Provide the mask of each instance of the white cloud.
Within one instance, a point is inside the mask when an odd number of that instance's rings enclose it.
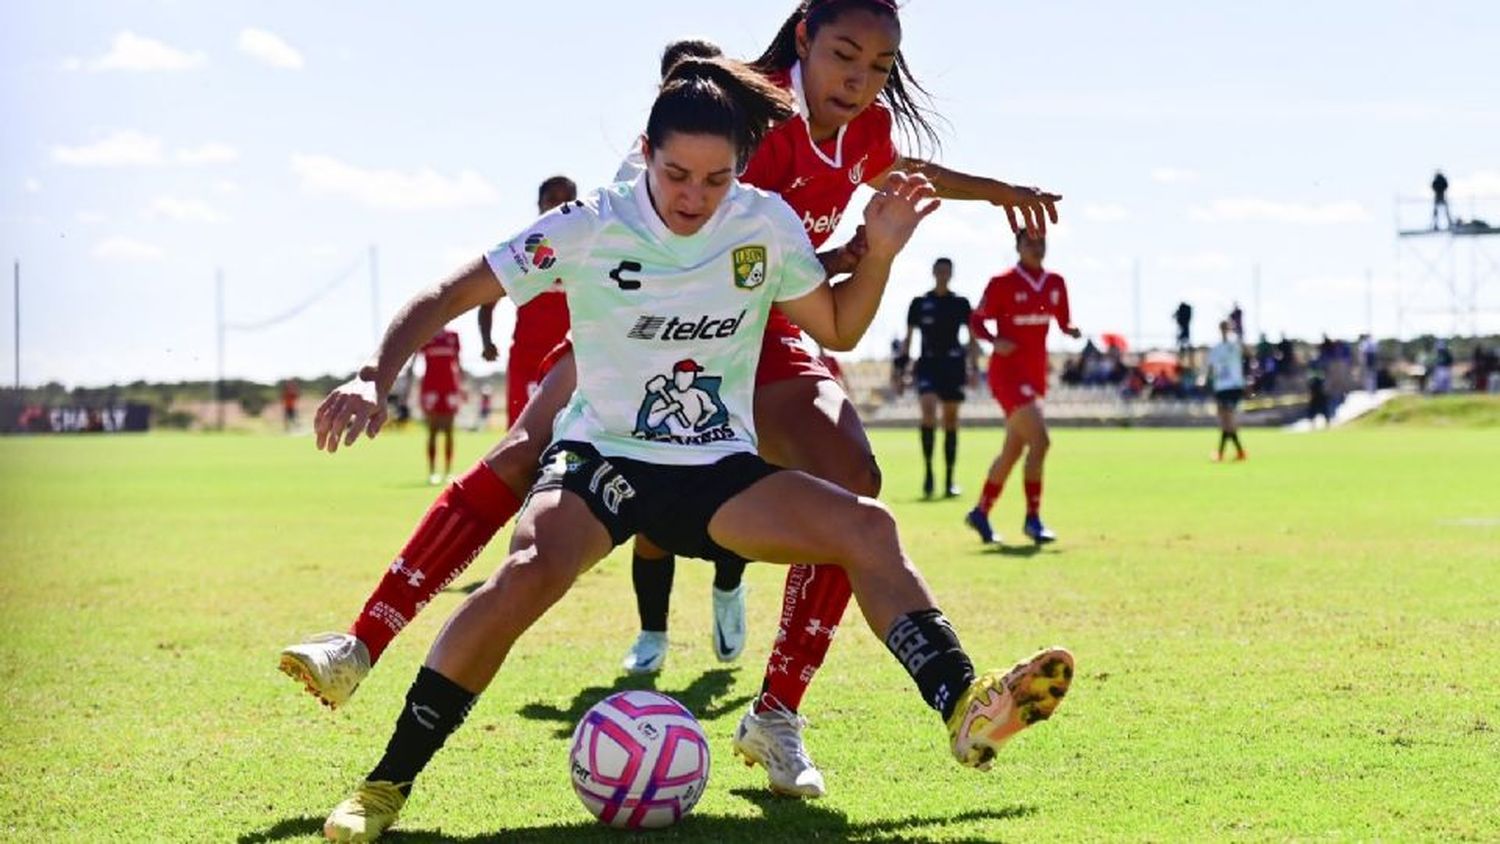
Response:
[[[228,163],[235,161],[240,157],[237,149],[229,145],[221,143],[206,143],[196,148],[181,148],[175,151],[176,161],[180,164],[192,166]]]
[[[161,259],[165,253],[160,247],[122,236],[113,236],[97,243],[92,254],[102,260],[117,262],[149,262]]]
[[[34,178],[27,178],[24,182],[24,188],[26,192],[34,194],[39,193],[42,188],[42,183],[38,180]]]
[[[239,191],[239,184],[233,180],[225,179],[219,179],[212,183],[213,190],[223,193],[234,193]]]
[[[1229,256],[1221,252],[1209,250],[1189,253],[1159,255],[1158,261],[1162,267],[1171,270],[1194,272],[1222,271],[1231,267],[1233,263]]]
[[[51,152],[53,161],[64,165],[85,167],[140,166],[159,165],[163,160],[161,139],[131,130],[122,130],[114,133],[94,143],[74,147],[54,146]]]
[[[78,222],[85,224],[97,224],[107,222],[108,216],[100,212],[89,210],[83,210],[76,213],[75,217]]]
[[[1085,219],[1096,222],[1121,222],[1131,219],[1129,211],[1122,205],[1111,203],[1090,203],[1083,206],[1083,215]]]
[[[1467,176],[1454,178],[1450,187],[1450,196],[1454,198],[1476,197],[1487,198],[1493,198],[1500,197],[1500,170],[1483,170],[1472,173]]]
[[[1197,180],[1199,174],[1193,170],[1163,166],[1152,169],[1151,175],[1152,180],[1159,183],[1168,184],[1184,183]]]
[[[498,201],[499,193],[491,183],[475,171],[465,170],[454,176],[447,176],[426,168],[411,172],[388,169],[366,169],[323,155],[294,154],[291,161],[292,170],[299,176],[303,191],[314,194],[343,196],[364,205],[383,210],[411,211],[489,205]]]
[[[238,49],[243,53],[271,67],[279,69],[296,70],[303,68],[304,62],[302,54],[276,34],[256,28],[246,28],[240,32],[238,40]]]
[[[186,222],[217,223],[225,221],[225,217],[206,203],[199,200],[163,196],[154,199],[147,212],[152,216]]]
[[[64,68],[69,70],[114,71],[180,71],[193,69],[205,65],[208,58],[201,52],[181,50],[154,39],[137,35],[128,30],[115,34],[110,51],[96,59],[82,60],[73,57],[64,61]]]
[[[1362,204],[1351,200],[1317,203],[1282,202],[1260,198],[1246,197],[1213,200],[1207,207],[1195,207],[1190,210],[1190,219],[1202,222],[1270,222],[1306,225],[1333,225],[1368,221],[1372,217]]]

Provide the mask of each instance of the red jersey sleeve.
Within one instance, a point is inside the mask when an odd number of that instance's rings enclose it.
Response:
[[[1065,330],[1072,325],[1072,321],[1066,283],[1062,276],[1054,275],[1060,293],[1058,303],[1054,311],[1055,318],[1060,328]]]
[[[989,326],[987,322],[998,320],[1000,315],[997,305],[999,299],[998,290],[1000,283],[1000,278],[992,278],[988,283],[976,307],[971,311],[968,321],[969,330],[974,337],[988,342],[995,340],[996,334]]]
[[[886,107],[877,103],[870,106],[868,110],[873,115],[868,123],[870,134],[869,161],[866,170],[866,184],[873,184],[896,164],[900,157],[893,138],[894,126],[892,116]]]
[[[739,176],[740,182],[768,190],[779,190],[791,181],[788,173],[793,163],[792,151],[787,141],[788,132],[772,132],[767,135],[751,156],[744,173]]]

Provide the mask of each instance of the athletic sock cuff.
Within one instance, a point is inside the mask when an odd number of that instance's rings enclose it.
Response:
[[[451,483],[454,496],[467,512],[479,519],[489,528],[497,530],[519,510],[520,500],[512,490],[481,460]]]

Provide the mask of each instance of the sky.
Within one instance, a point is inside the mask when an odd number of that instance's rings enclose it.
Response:
[[[0,5],[0,258],[21,266],[21,381],[78,384],[213,378],[217,367],[216,275],[223,276],[226,374],[265,380],[351,370],[373,350],[374,332],[412,294],[531,222],[539,180],[565,172],[586,189],[604,184],[645,121],[662,45],[681,35],[710,36],[733,55],[757,55],[790,10],[791,2],[725,3],[688,0],[554,4],[131,0],[16,0]],[[947,123],[937,159],[947,166],[1064,194],[1047,264],[1067,278],[1076,321],[1086,333],[1117,332],[1150,346],[1169,342],[1177,301],[1196,306],[1195,340],[1209,341],[1216,318],[1240,301],[1249,331],[1300,336],[1500,330],[1500,240],[1395,239],[1395,228],[1426,224],[1432,171],[1446,171],[1456,215],[1500,218],[1500,3],[1333,0],[1260,3],[908,0],[903,6],[904,53]],[[952,257],[958,290],[976,300],[986,280],[1014,263],[1013,239],[999,209],[953,201],[925,222],[898,262],[883,308],[855,356],[880,357],[903,327],[907,301],[929,288],[932,259]],[[0,379],[9,384],[14,368],[14,302],[0,295]],[[460,321],[466,370],[489,373],[468,317]],[[1479,313],[1448,314],[1452,280]],[[514,309],[501,305],[496,334],[507,338]],[[1055,336],[1058,350],[1081,344]]]

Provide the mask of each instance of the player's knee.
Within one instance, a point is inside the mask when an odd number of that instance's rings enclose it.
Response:
[[[541,457],[541,449],[545,444],[536,442],[532,437],[506,435],[483,459],[486,465],[508,486],[514,491],[522,492],[529,489],[536,474]]]
[[[877,461],[873,455],[865,454],[859,459],[851,460],[845,468],[837,473],[837,477],[829,479],[844,489],[857,495],[872,498],[878,497],[882,484],[882,474]]]
[[[844,533],[851,545],[847,558],[848,563],[856,565],[884,558],[889,551],[899,546],[899,540],[895,518],[890,510],[881,502],[868,498],[859,500],[847,521],[842,522],[848,527]]]
[[[555,601],[568,591],[575,578],[574,570],[559,554],[551,553],[538,545],[511,555],[504,565],[494,574],[486,585],[490,588],[510,591],[526,601],[548,602]]]

